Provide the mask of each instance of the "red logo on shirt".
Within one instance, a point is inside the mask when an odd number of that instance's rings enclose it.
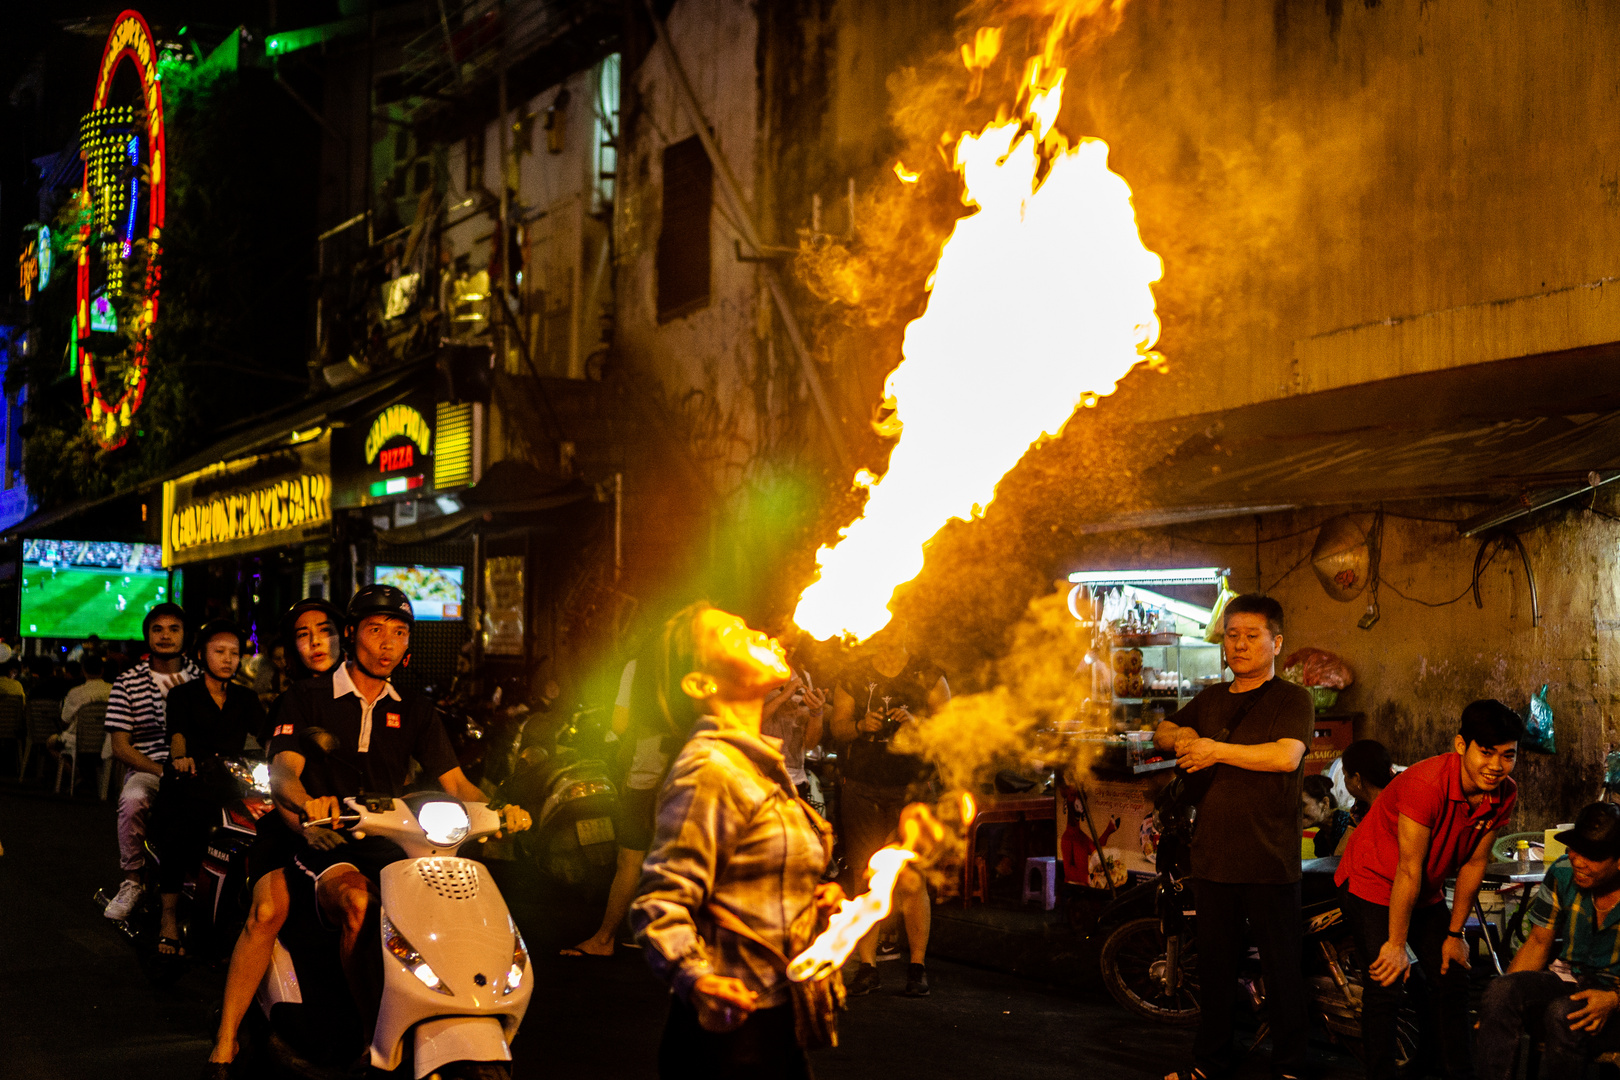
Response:
[[[292,724],[286,724],[275,727],[274,736],[292,735],[295,732]]]
[[[390,728],[399,728],[401,725],[401,719],[400,714],[394,713],[386,713],[386,726]]]

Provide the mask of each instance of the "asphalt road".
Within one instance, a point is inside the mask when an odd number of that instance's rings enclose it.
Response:
[[[223,973],[198,967],[166,989],[145,980],[130,947],[91,901],[96,888],[117,884],[113,804],[53,798],[13,784],[0,787],[0,954],[0,1057],[7,1075],[37,1080],[183,1080],[197,1074],[207,1054]],[[1144,1080],[1184,1061],[1191,1033],[1130,1018],[1100,989],[1058,989],[937,959],[930,963],[932,997],[905,999],[903,964],[883,963],[884,988],[852,1002],[841,1022],[842,1045],[815,1055],[819,1080],[885,1077],[970,1078],[1011,1076],[1033,1080],[1083,1075],[1100,1080]],[[651,1077],[668,998],[632,947],[607,960],[562,959],[555,952],[583,936],[599,916],[579,904],[544,898],[536,884],[503,873],[505,890],[536,961],[536,995],[514,1047],[516,1077]],[[1329,1075],[1345,1076],[1345,1061],[1322,1048],[1321,1065]],[[1253,1057],[1246,1075],[1266,1076],[1264,1052]]]

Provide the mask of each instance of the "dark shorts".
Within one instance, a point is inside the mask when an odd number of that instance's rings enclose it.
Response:
[[[289,829],[276,811],[272,810],[258,820],[256,835],[247,852],[248,882],[250,887],[256,884],[260,878],[271,872],[289,867],[298,851],[304,846],[302,838]]]
[[[622,790],[618,810],[615,819],[615,829],[618,846],[622,849],[645,852],[650,850],[656,829],[656,806],[659,793],[658,789],[638,789],[626,787]]]
[[[382,868],[407,856],[395,842],[379,837],[367,837],[362,839],[353,839],[331,850],[323,851],[306,846],[299,851],[285,870],[292,911],[314,916],[323,926],[327,924],[320,914],[316,894],[316,886],[323,875],[334,868],[345,865],[351,866],[373,882],[379,881]]]
[[[845,779],[840,805],[846,857],[854,877],[854,886],[859,891],[864,891],[866,869],[873,854],[888,844],[897,842],[900,814],[907,802],[907,788],[880,788]]]

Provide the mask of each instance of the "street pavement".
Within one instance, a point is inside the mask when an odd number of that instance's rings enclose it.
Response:
[[[113,803],[52,797],[11,783],[0,787],[0,956],[0,1057],[7,1075],[37,1080],[184,1080],[197,1074],[207,1053],[224,973],[195,967],[171,987],[157,987],[144,978],[131,947],[91,901],[96,888],[117,885]],[[933,994],[924,1000],[903,997],[904,963],[882,963],[885,986],[870,996],[854,999],[841,1020],[841,1046],[814,1056],[819,1079],[1000,1077],[1146,1080],[1186,1060],[1191,1031],[1139,1021],[1119,1008],[1097,984],[1056,988],[935,958],[929,965]],[[568,959],[555,954],[593,929],[598,912],[505,870],[497,872],[536,962],[536,995],[514,1047],[516,1077],[651,1077],[668,998],[634,948],[622,947],[613,959]],[[1353,1076],[1345,1059],[1317,1046],[1318,1067],[1330,1077]],[[1264,1052],[1251,1058],[1245,1076],[1265,1077]]]

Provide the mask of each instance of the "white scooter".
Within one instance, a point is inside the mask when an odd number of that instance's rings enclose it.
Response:
[[[356,837],[381,836],[401,845],[407,857],[384,867],[380,881],[384,985],[369,1059],[374,1067],[391,1072],[403,1063],[406,1036],[414,1036],[414,1076],[505,1075],[512,1042],[533,993],[526,948],[501,894],[483,864],[456,856],[461,845],[501,831],[501,814],[480,803],[466,803],[444,792],[418,792],[399,798],[344,799],[354,813],[341,817]],[[291,957],[278,941],[269,971],[258,995],[267,1017],[276,1004],[303,1001]]]

